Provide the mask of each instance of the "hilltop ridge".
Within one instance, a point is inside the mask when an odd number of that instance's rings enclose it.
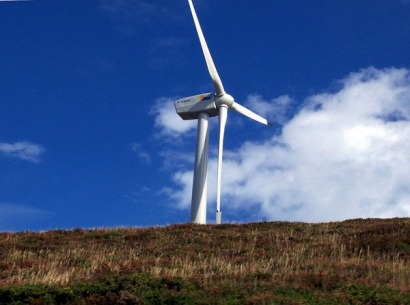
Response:
[[[0,304],[80,304],[253,304],[410,304],[410,218],[361,219],[315,224],[292,222],[267,222],[240,224],[204,225],[180,224],[163,227],[54,230],[39,233],[33,232],[0,233]]]

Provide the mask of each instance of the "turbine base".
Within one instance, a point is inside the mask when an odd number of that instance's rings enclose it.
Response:
[[[222,212],[218,211],[216,213],[216,224],[221,224],[222,218]]]

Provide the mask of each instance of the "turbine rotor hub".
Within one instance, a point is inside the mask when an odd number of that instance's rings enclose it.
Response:
[[[222,105],[226,105],[229,109],[233,104],[234,102],[234,98],[230,95],[228,94],[224,94],[221,96],[217,96],[216,99],[215,103],[219,109]]]

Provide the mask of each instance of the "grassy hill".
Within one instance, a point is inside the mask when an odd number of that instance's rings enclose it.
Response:
[[[187,224],[150,228],[135,228],[54,230],[45,232],[0,233],[0,304],[410,304],[410,218],[397,219],[360,219],[341,222],[315,224],[283,222],[268,222],[241,224],[210,225],[206,226]]]

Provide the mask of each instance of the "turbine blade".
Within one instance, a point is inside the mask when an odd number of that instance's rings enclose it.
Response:
[[[216,223],[219,224],[221,220],[221,193],[222,171],[223,153],[224,135],[227,118],[227,115],[228,109],[226,105],[222,105],[219,109],[219,138],[218,155],[217,178],[217,200],[216,219]]]
[[[188,0],[193,18],[200,42],[206,62],[210,76],[211,76],[215,90],[216,95],[220,96],[221,94],[222,96],[225,92],[222,83],[215,66],[209,50],[204,36],[197,16],[195,9],[193,5],[192,0]]]
[[[234,102],[230,108],[243,115],[247,117],[265,125],[272,126],[272,123],[259,115],[241,105],[235,102]]]

